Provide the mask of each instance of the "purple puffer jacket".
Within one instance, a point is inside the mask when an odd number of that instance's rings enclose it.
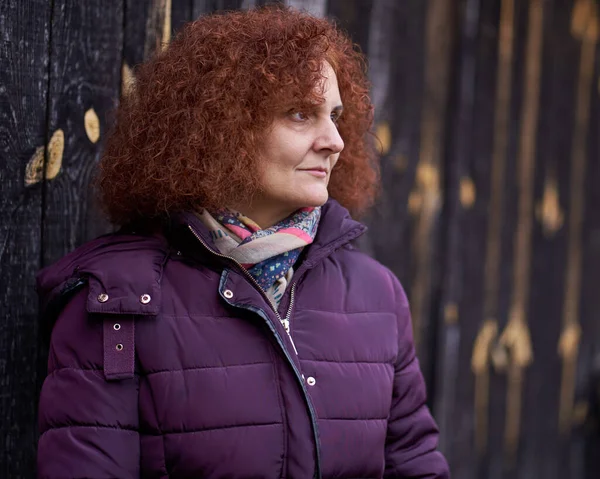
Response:
[[[209,233],[194,215],[179,215],[170,228],[159,234],[112,234],[91,241],[40,273],[38,285],[47,321],[53,321],[48,375],[42,389],[39,412],[38,478],[413,478],[448,479],[447,461],[436,451],[438,431],[425,403],[424,383],[414,351],[408,303],[399,281],[383,266],[349,246],[366,229],[333,200],[325,205],[316,240],[306,251],[276,314],[246,271],[215,251]],[[279,320],[287,316],[291,323],[292,343]]]

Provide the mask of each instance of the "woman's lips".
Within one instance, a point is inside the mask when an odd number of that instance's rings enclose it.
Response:
[[[322,169],[304,169],[300,171],[302,171],[306,172],[314,176],[319,178],[323,178],[327,177],[327,171]]]

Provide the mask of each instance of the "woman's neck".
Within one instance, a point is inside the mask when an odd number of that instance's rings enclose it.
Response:
[[[231,209],[238,212],[247,217],[259,225],[263,230],[273,226],[294,213],[298,209],[293,209],[281,207],[277,207],[264,205],[260,206],[255,204],[247,204],[243,205],[237,205]]]

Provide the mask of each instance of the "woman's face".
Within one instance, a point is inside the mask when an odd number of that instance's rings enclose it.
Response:
[[[292,111],[283,113],[276,118],[262,149],[262,155],[264,168],[262,174],[262,189],[253,199],[249,215],[263,227],[270,226],[262,223],[275,223],[302,207],[323,205],[328,199],[327,187],[331,173],[345,145],[337,129],[337,121],[342,112],[342,104],[335,73],[328,63],[323,64],[323,93],[324,101],[311,112]]]

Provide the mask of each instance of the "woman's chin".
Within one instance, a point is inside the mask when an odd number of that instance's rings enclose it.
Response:
[[[308,207],[316,207],[323,206],[327,201],[329,197],[327,189],[325,188],[318,191],[313,190],[304,192],[290,191],[290,193],[297,193],[291,198],[289,197],[285,198],[281,197],[279,201],[280,203],[289,205],[291,209],[297,210],[298,209]]]
[[[304,207],[318,207],[324,205],[327,201],[329,197],[327,190],[324,191],[317,194],[312,194],[307,196],[304,202]]]

